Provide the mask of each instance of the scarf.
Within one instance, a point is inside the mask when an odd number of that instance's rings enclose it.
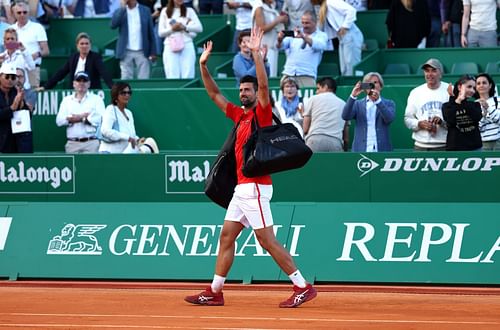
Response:
[[[296,114],[297,110],[300,101],[298,95],[297,95],[290,101],[284,96],[283,96],[281,101],[281,105],[285,112],[287,118],[292,117]]]

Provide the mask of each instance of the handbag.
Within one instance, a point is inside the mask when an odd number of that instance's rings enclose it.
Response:
[[[179,52],[183,50],[185,46],[183,34],[173,34],[168,37],[169,47],[172,52]]]
[[[232,129],[225,141],[214,162],[205,181],[205,187],[204,192],[211,200],[222,207],[227,209],[232,198],[237,182],[236,164],[235,149],[236,133],[239,121]]]
[[[277,116],[273,113],[273,118],[277,125],[263,127],[259,127],[255,109],[253,109],[254,115],[252,126],[253,131],[245,145],[243,150],[244,160],[242,171],[246,177],[253,177],[260,176],[302,167],[306,164],[312,155],[312,150],[308,147],[295,126],[290,123],[283,124]]]

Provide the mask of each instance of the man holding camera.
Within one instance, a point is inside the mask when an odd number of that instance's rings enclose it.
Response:
[[[314,87],[316,84],[317,70],[322,58],[323,51],[327,48],[328,39],[327,34],[316,28],[316,15],[311,11],[306,11],[301,18],[302,29],[297,28],[293,31],[282,31],[278,33],[277,44],[277,48],[286,51],[287,57],[282,74],[282,80],[291,77],[295,79],[300,87]]]
[[[389,126],[395,118],[395,103],[391,100],[380,97],[384,82],[382,76],[377,72],[370,72],[363,77],[363,82],[357,82],[353,89],[349,98],[342,112],[342,118],[347,121],[354,119],[356,122],[352,152],[367,152],[390,151],[393,149],[390,138],[389,130]],[[357,100],[357,98],[362,92],[366,93],[366,97]]]

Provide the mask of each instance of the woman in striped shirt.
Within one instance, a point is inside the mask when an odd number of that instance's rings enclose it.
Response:
[[[495,96],[495,83],[489,74],[482,73],[476,76],[476,92],[475,96],[481,105],[483,116],[479,123],[479,127],[483,144],[483,150],[500,150],[500,110],[498,107],[498,103],[497,96]]]

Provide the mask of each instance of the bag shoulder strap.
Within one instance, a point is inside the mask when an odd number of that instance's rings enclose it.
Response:
[[[257,118],[256,108],[255,106],[252,110],[254,113],[254,115],[252,123],[252,131],[254,131],[257,127],[257,129],[260,128]],[[275,122],[279,125],[283,124],[282,123],[279,117],[273,112],[272,113],[272,117]]]

